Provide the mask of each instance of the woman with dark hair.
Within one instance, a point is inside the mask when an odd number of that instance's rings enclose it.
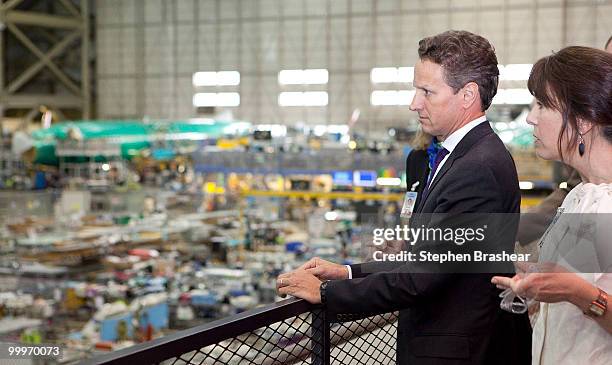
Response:
[[[516,295],[540,302],[540,310],[534,327],[532,352],[534,364],[612,364],[612,302],[607,293],[612,293],[612,264],[611,260],[612,240],[609,233],[612,222],[608,213],[612,213],[612,54],[591,47],[566,47],[555,54],[540,59],[533,67],[527,86],[537,100],[526,121],[534,126],[535,148],[538,156],[545,159],[562,161],[577,170],[583,181],[568,194],[558,212],[557,216],[540,241],[540,264],[510,278],[498,276],[491,280],[500,288],[511,288]],[[561,223],[582,219],[589,213],[596,213],[594,225],[570,233],[571,225]],[[599,273],[579,268],[585,263],[575,259],[583,257],[589,248]],[[577,213],[570,219],[560,219],[568,213]]]

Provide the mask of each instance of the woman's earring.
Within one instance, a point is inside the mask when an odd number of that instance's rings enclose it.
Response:
[[[585,151],[585,147],[584,140],[581,134],[579,134],[579,146],[578,144],[579,155],[582,157],[584,155]]]

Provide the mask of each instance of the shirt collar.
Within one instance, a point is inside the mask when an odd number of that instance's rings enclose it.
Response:
[[[454,132],[449,135],[443,143],[442,141],[442,147],[449,151],[449,154],[453,152],[453,151],[462,139],[474,128],[480,124],[487,121],[486,115],[484,115],[468,123]]]

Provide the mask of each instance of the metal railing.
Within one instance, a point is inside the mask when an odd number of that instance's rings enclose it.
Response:
[[[298,299],[289,299],[169,335],[149,342],[86,360],[83,364],[185,364],[189,365],[228,364],[255,364],[260,365],[283,364],[313,364],[317,365],[338,364],[387,364],[395,362],[395,353],[397,322],[397,313],[389,313],[339,323],[330,321],[322,308]]]

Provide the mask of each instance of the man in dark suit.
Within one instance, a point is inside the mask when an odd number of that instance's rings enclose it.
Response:
[[[403,364],[529,364],[530,360],[531,333],[527,316],[503,312],[499,307],[499,291],[489,283],[493,273],[466,273],[453,271],[461,266],[452,266],[450,270],[434,264],[375,262],[345,266],[314,258],[294,272],[280,275],[277,281],[278,292],[303,298],[313,303],[324,303],[328,315],[341,319],[400,310],[397,338],[397,363]],[[510,154],[486,121],[485,110],[489,107],[497,89],[498,79],[497,59],[493,48],[487,40],[477,35],[462,31],[450,31],[419,41],[419,60],[415,67],[414,85],[416,92],[410,108],[417,112],[422,129],[443,142],[430,171],[416,210],[417,215],[457,215],[469,213],[519,213],[520,196],[515,166]],[[505,236],[511,252],[516,228],[514,224],[514,230]],[[444,246],[435,242],[426,246],[435,250]],[[431,217],[424,222],[431,224]]]

